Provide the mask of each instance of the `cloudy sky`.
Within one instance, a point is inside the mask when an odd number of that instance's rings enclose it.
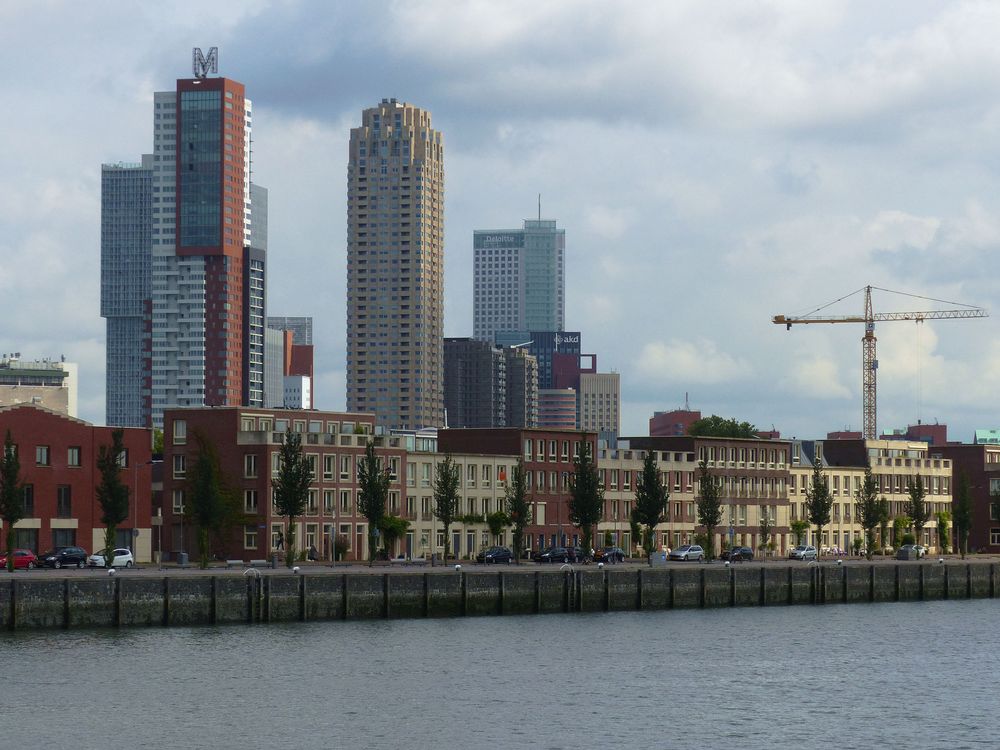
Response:
[[[557,220],[567,235],[567,329],[583,331],[583,350],[596,353],[600,370],[622,373],[623,434],[645,434],[651,413],[684,405],[778,429],[786,436],[821,437],[830,429],[861,429],[861,325],[778,327],[773,314],[803,314],[868,285],[992,309],[993,318],[879,325],[879,429],[937,420],[949,424],[951,439],[971,440],[974,428],[1000,427],[1000,258],[1000,137],[1000,4],[985,2],[628,1],[314,2],[306,0],[193,3],[71,2],[0,3],[0,87],[5,112],[0,118],[0,350],[80,363],[80,417],[104,423],[104,322],[99,313],[100,163],[135,160],[152,148],[152,93],[190,75],[191,47],[219,46],[220,74],[243,81],[254,104],[254,180],[269,188],[269,313],[315,317],[319,408],[344,409],[346,142],[363,109],[389,96],[428,108],[446,143],[446,335],[472,335],[472,230],[515,227],[538,211]],[[876,291],[875,311],[938,309],[952,305]],[[864,298],[856,293],[825,312],[860,315]]]

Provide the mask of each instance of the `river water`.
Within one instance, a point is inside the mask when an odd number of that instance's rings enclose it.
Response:
[[[505,748],[834,748],[995,748],[1000,745],[1000,693],[995,686],[1000,669],[1000,601],[964,601],[425,620],[377,621],[110,631],[0,634],[0,747],[281,749],[365,747],[421,749],[482,748],[495,743]]]

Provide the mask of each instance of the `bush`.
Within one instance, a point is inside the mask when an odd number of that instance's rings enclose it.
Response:
[[[902,535],[900,544],[905,545],[907,544],[912,545],[916,543],[915,536],[911,533],[906,533]]]

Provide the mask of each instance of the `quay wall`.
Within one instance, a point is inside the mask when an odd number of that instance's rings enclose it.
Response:
[[[695,565],[667,568],[607,568],[543,569],[508,567],[489,570],[374,573],[314,571],[299,575],[280,573],[260,575],[202,574],[92,578],[7,576],[0,579],[0,630],[19,630],[380,619],[645,610],[994,598],[1000,596],[1000,562],[907,563],[737,566]]]

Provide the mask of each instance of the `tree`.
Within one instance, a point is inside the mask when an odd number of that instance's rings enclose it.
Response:
[[[939,546],[942,553],[948,553],[950,545],[950,537],[949,528],[951,520],[951,513],[945,509],[934,514],[937,526]]]
[[[761,512],[759,530],[760,541],[758,546],[762,550],[766,550],[770,538],[774,523],[774,519],[769,515],[767,506],[761,506]]]
[[[882,497],[879,501],[879,517],[880,539],[881,553],[884,555],[887,544],[888,528],[890,517],[890,507],[886,498]]]
[[[657,465],[654,451],[647,450],[642,471],[635,488],[635,508],[637,519],[645,528],[643,543],[644,553],[652,565],[651,557],[655,544],[655,527],[667,520],[669,494]]]
[[[903,544],[912,542],[903,541],[907,530],[911,525],[912,521],[907,515],[899,515],[892,518],[893,534],[893,546],[897,548]]]
[[[526,527],[532,523],[532,512],[531,505],[528,500],[525,471],[522,459],[518,458],[517,462],[512,470],[510,483],[505,487],[505,510],[512,528],[512,541],[515,563],[519,563],[523,555],[524,547],[524,532]]]
[[[499,544],[500,537],[505,527],[510,524],[510,518],[504,511],[499,510],[486,516],[486,522],[492,536],[495,544]]]
[[[806,519],[795,519],[790,522],[790,528],[796,541],[796,545],[800,545],[804,544],[806,532],[808,531],[809,523]]]
[[[817,542],[818,554],[821,553],[823,537],[822,532],[824,526],[830,523],[833,498],[829,490],[827,481],[822,475],[822,459],[817,455],[814,460],[811,485],[806,494],[806,506],[809,521],[817,527]]]
[[[877,483],[870,467],[866,467],[864,479],[856,494],[857,509],[856,516],[865,533],[866,558],[871,561],[875,542],[875,528],[879,525],[881,517],[881,509],[877,494],[878,490]]]
[[[395,547],[396,542],[405,535],[410,526],[410,521],[406,519],[393,515],[384,515],[381,520],[378,527],[381,534],[383,549],[388,557],[392,557]]]
[[[453,462],[450,455],[446,455],[445,460],[436,466],[433,492],[434,502],[434,517],[442,523],[444,527],[445,562],[447,562],[450,550],[450,527],[458,514],[459,502],[460,469],[458,465]]]
[[[162,455],[164,447],[164,437],[163,430],[158,428],[153,428],[153,440],[152,451],[154,455]]]
[[[214,446],[200,430],[196,430],[193,435],[196,443],[196,454],[194,464],[187,472],[189,501],[187,510],[197,530],[200,564],[202,568],[207,568],[210,557],[210,534],[220,533],[229,515],[226,498],[227,489],[223,477],[217,452]]]
[[[722,523],[723,517],[723,507],[720,488],[716,478],[709,474],[704,458],[699,464],[699,474],[698,478],[699,496],[696,500],[698,523],[706,528],[707,547],[706,552],[706,559],[710,560],[714,559],[714,529]]]
[[[379,528],[385,513],[386,504],[390,482],[390,473],[388,467],[383,467],[375,452],[375,442],[368,439],[365,455],[359,466],[358,473],[359,492],[358,497],[358,509],[368,522],[369,552],[369,567],[373,564],[376,553],[376,540]]]
[[[7,567],[8,571],[13,572],[15,560],[14,551],[16,540],[15,524],[25,516],[24,499],[24,489],[21,483],[20,474],[20,466],[16,447],[13,442],[10,430],[8,428],[5,438],[2,458],[0,458],[0,516],[3,520],[6,529]]]
[[[959,475],[956,494],[953,505],[955,533],[955,543],[960,552],[963,560],[968,552],[968,540],[971,530],[973,517],[971,491],[967,474],[963,471]]]
[[[929,507],[925,501],[926,489],[919,473],[915,481],[907,480],[907,491],[909,495],[909,500],[906,504],[906,513],[911,518],[915,533],[916,544],[923,544],[923,529],[931,515]]]
[[[694,421],[689,427],[688,434],[693,436],[735,438],[758,438],[756,427],[748,422],[739,422],[734,418],[726,419],[715,415]]]
[[[127,519],[129,511],[129,491],[127,485],[121,481],[122,457],[125,453],[124,429],[114,429],[112,433],[111,446],[105,445],[100,446],[97,461],[97,470],[100,476],[100,483],[96,489],[96,498],[102,510],[101,521],[105,526],[104,543],[105,566],[109,569],[112,564],[118,526]]]
[[[581,529],[583,554],[588,557],[592,548],[593,529],[600,521],[603,515],[604,495],[595,463],[593,459],[589,442],[581,441],[579,454],[574,461],[574,472],[570,477],[570,497],[568,508],[570,522]]]
[[[276,514],[287,519],[286,552],[286,564],[290,569],[296,561],[296,528],[295,519],[304,514],[313,477],[311,467],[302,449],[301,434],[286,429],[279,456],[278,476],[273,481],[274,504]]]
[[[630,511],[629,516],[630,537],[632,541],[633,550],[629,550],[630,557],[635,548],[641,546],[642,538],[642,525],[639,519],[637,509],[633,506]]]

